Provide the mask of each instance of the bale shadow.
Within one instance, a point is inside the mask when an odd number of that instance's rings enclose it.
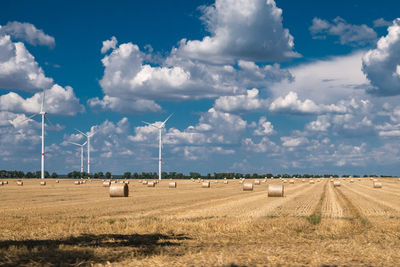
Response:
[[[156,233],[154,234],[134,234],[130,235],[114,234],[93,235],[89,234],[62,239],[32,240],[22,240],[18,241],[10,240],[6,240],[0,241],[0,266],[87,266],[98,263],[117,262],[128,256],[134,255],[140,257],[144,257],[159,254],[163,247],[181,246],[180,241],[185,240],[190,238],[183,235],[165,235]]]

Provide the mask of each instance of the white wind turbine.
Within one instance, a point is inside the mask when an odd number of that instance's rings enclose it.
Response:
[[[42,119],[41,124],[41,128],[42,132],[41,137],[42,141],[41,154],[41,179],[44,179],[45,159],[45,139],[44,141],[45,133],[45,124],[44,120],[47,120],[52,126],[52,124],[48,119],[46,115],[48,113],[44,111],[45,93],[44,89],[42,99],[40,112],[33,115],[28,118],[27,120],[29,120],[36,116],[41,115]]]
[[[159,125],[154,125],[154,122],[153,124],[143,121],[143,123],[147,124],[153,127],[158,129],[159,131],[159,155],[158,159],[159,165],[159,180],[161,180],[161,176],[162,152],[162,129],[166,127],[165,126],[166,123],[173,114],[169,115],[166,120]]]
[[[88,161],[87,172],[89,176],[90,174],[90,139],[95,133],[95,132],[87,134],[84,133],[77,129],[74,129],[83,135],[87,137],[87,151],[88,157],[87,155]]]
[[[84,161],[83,149],[84,147],[87,143],[87,140],[85,143],[81,144],[76,143],[72,142],[67,142],[69,143],[80,147],[81,155],[81,165],[80,170],[81,174],[83,173],[84,169],[83,161]]]

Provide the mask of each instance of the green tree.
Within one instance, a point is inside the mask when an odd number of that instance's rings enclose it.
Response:
[[[56,172],[53,172],[51,176],[53,178],[57,178],[58,176]]]
[[[111,177],[111,172],[106,172],[105,177],[106,179],[110,179]]]
[[[123,178],[126,179],[130,179],[131,177],[131,172],[126,172],[123,174]]]

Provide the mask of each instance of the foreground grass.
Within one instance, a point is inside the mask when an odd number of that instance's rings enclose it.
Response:
[[[131,185],[131,197],[124,199],[109,199],[105,189],[99,183],[80,186],[62,184],[47,188],[41,188],[33,184],[21,189],[15,187],[3,188],[0,200],[4,208],[0,212],[2,218],[2,230],[0,234],[0,266],[80,266],[103,265],[128,266],[175,266],[179,265],[204,266],[311,265],[315,266],[330,265],[379,265],[392,266],[400,263],[400,217],[394,210],[390,216],[368,217],[368,223],[363,224],[361,214],[349,197],[339,203],[348,212],[345,217],[334,219],[321,217],[320,206],[327,189],[325,185],[314,185],[313,191],[317,191],[315,204],[302,193],[296,198],[289,198],[297,192],[307,192],[309,185],[296,185],[291,189],[288,185],[287,198],[269,199],[265,197],[266,185],[256,187],[255,192],[243,193],[238,185],[214,185],[209,189],[201,189],[198,184],[178,182],[178,190],[173,191],[160,184],[158,188],[147,188],[137,184]],[[313,218],[312,222],[291,214],[294,201],[300,207],[306,204],[311,213],[305,218]],[[270,216],[279,210],[280,216]],[[346,195],[340,190],[339,196]],[[266,210],[268,206],[277,208]]]

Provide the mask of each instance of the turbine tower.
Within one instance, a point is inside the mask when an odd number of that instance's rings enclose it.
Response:
[[[81,144],[76,143],[72,142],[67,142],[69,143],[80,147],[81,155],[81,165],[80,170],[81,174],[83,173],[84,169],[83,161],[84,161],[83,149],[84,147],[87,143],[87,140],[85,143]]]
[[[159,171],[159,180],[161,180],[161,174],[162,166],[161,168],[162,160],[162,129],[164,129],[166,123],[173,114],[169,115],[166,120],[159,125],[154,125],[154,123],[152,124],[144,121],[142,122],[158,129],[159,131],[159,155],[158,159]]]
[[[90,174],[90,139],[95,133],[95,132],[87,134],[84,133],[77,129],[74,129],[83,135],[87,137],[87,154],[88,161],[87,172],[89,176]]]
[[[30,116],[27,120],[33,119],[31,118],[41,115],[42,120],[41,121],[41,128],[42,132],[41,137],[42,141],[41,152],[41,179],[44,179],[45,159],[45,138],[44,140],[45,134],[45,124],[44,119],[52,125],[52,124],[48,119],[46,115],[48,113],[44,111],[45,93],[44,89],[43,92],[41,106],[40,112]]]

